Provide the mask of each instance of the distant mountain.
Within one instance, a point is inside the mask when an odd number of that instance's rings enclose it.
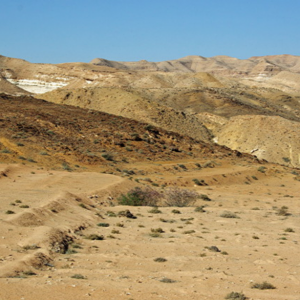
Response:
[[[217,56],[208,58],[193,55],[195,56],[187,56],[179,59],[159,62],[149,62],[145,60],[134,62],[119,62],[98,58],[93,59],[90,63],[101,66],[106,66],[125,70],[148,71],[177,72],[185,72],[189,73],[202,72],[208,72],[214,74],[232,76],[256,76],[260,75],[270,76],[275,75],[282,71],[288,71],[298,73],[300,73],[300,57],[291,55],[280,55],[256,57],[252,57],[248,59],[241,60],[227,56]]]

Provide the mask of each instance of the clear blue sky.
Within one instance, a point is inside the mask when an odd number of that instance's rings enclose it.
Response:
[[[119,61],[137,61],[143,59],[150,61],[160,61],[180,58],[189,55],[198,55],[209,57],[220,55],[226,55],[243,59],[255,56],[282,54],[300,55],[300,0],[9,0],[0,0],[1,29],[0,34],[0,54],[6,56],[25,59],[31,62],[50,63],[75,62],[88,62],[94,58],[99,57]]]

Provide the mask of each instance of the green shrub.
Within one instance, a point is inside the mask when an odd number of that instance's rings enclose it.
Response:
[[[121,205],[136,206],[157,206],[158,201],[162,198],[161,194],[155,190],[149,187],[143,188],[143,189],[139,187],[135,187],[135,188],[129,191],[126,195],[122,194],[118,199],[118,203]]]

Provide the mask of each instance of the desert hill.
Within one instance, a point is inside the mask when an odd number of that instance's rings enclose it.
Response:
[[[239,116],[267,116],[280,118],[267,118],[262,120],[271,120],[278,129],[278,139],[284,143],[293,144],[293,153],[298,153],[298,146],[292,141],[297,138],[296,130],[288,138],[279,136],[285,131],[286,124],[278,121],[282,118],[294,122],[300,122],[300,112],[299,57],[290,55],[255,57],[244,60],[223,56],[208,58],[197,56],[189,56],[181,59],[156,63],[142,62],[115,62],[97,58],[90,63],[68,63],[55,65],[43,64],[34,64],[21,60],[0,56],[0,68],[2,76],[2,91],[10,93],[38,93],[38,98],[61,104],[75,105],[84,108],[97,110],[143,122],[199,140],[213,144],[213,139],[229,147],[242,143],[238,148],[250,153],[254,144],[260,144],[260,140],[268,140],[268,130],[252,135],[251,139],[239,139],[240,132],[250,132],[253,127],[243,122],[231,122],[231,118]],[[283,145],[277,153],[270,149],[275,145],[267,144],[265,150],[273,155],[263,156],[273,162],[287,164],[281,157],[290,157],[288,148]],[[218,135],[225,123],[230,125],[231,138],[222,138]],[[217,123],[211,120],[218,117],[225,118],[225,122]],[[294,166],[299,167],[298,160],[294,159]]]

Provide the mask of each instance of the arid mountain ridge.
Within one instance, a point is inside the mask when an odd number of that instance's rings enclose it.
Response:
[[[30,94],[42,99],[60,104],[68,104],[121,116],[143,122],[212,144],[218,143],[243,152],[251,153],[259,158],[295,167],[300,167],[299,147],[300,95],[300,57],[289,55],[276,55],[274,56],[254,57],[244,60],[223,56],[207,58],[199,56],[189,56],[176,60],[154,63],[145,61],[133,62],[116,62],[97,58],[88,63],[68,63],[55,65],[45,64],[32,64],[23,60],[0,56],[0,91],[13,95]]]

